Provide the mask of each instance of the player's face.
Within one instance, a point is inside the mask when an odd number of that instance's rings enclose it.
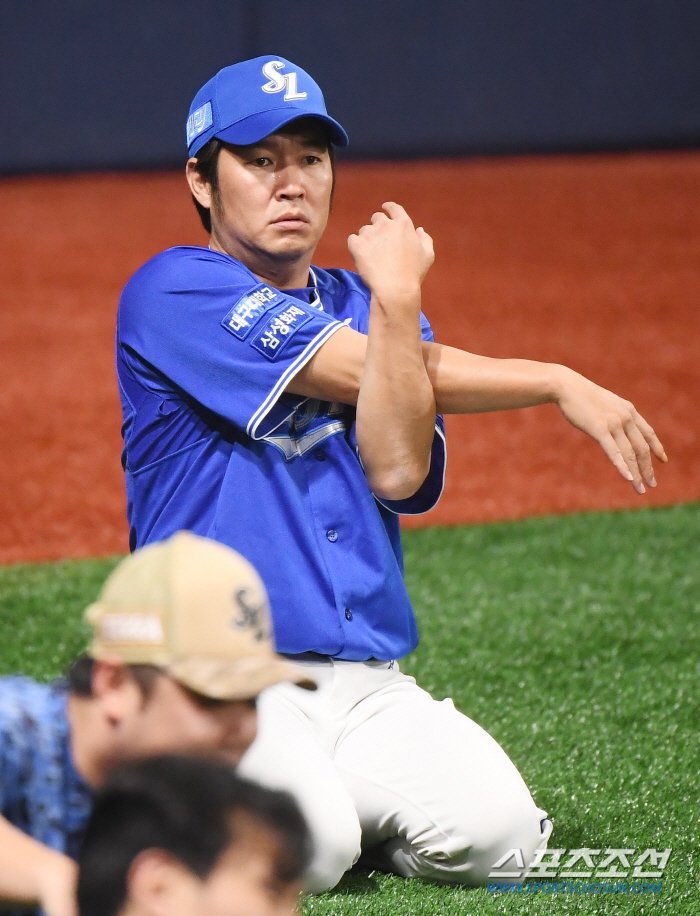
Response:
[[[221,151],[218,163],[219,199],[212,206],[212,247],[220,247],[252,268],[267,260],[289,262],[310,258],[323,233],[328,220],[333,184],[333,171],[324,131],[311,124],[278,132],[249,147],[228,147]]]

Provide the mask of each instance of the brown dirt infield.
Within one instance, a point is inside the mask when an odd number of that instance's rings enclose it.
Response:
[[[700,286],[700,153],[650,154],[340,165],[334,219],[316,259],[322,265],[351,266],[344,240],[386,199],[398,200],[435,237],[437,261],[425,285],[424,306],[439,340],[490,356],[517,356],[565,363],[630,399],[659,432],[672,461],[658,472],[659,488],[641,499],[615,473],[596,445],[566,425],[554,407],[449,419],[448,483],[439,508],[411,524],[455,524],[554,512],[668,504],[699,499],[700,376],[698,338]],[[2,286],[0,290],[0,563],[101,555],[126,550],[123,483],[120,465],[120,415],[113,369],[113,323],[120,288],[141,262],[167,246],[205,241],[180,174],[152,173],[0,179]]]

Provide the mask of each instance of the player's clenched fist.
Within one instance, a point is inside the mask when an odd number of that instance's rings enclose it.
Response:
[[[383,212],[374,212],[370,224],[362,227],[357,234],[351,235],[348,240],[348,247],[360,275],[371,291],[380,301],[415,296],[419,293],[421,284],[434,260],[433,240],[420,226],[417,230],[403,207],[393,202],[383,203]]]

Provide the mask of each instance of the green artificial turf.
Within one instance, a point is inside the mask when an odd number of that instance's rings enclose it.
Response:
[[[426,916],[509,913],[700,913],[700,873],[698,785],[700,698],[700,505],[657,510],[588,514],[459,528],[427,529],[405,534],[407,581],[421,628],[422,646],[401,665],[437,697],[451,696],[458,707],[485,727],[509,751],[539,803],[555,821],[551,847],[673,849],[660,894],[616,896],[565,893],[496,895],[487,891],[433,886],[361,870],[347,877],[333,893],[305,901],[306,916],[422,914]],[[0,673],[22,671],[45,679],[58,673],[86,639],[79,614],[115,561],[105,560],[0,568]]]

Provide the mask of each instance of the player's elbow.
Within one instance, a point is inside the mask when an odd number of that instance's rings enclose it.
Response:
[[[429,468],[429,462],[427,467],[421,462],[410,462],[393,467],[381,469],[368,477],[370,487],[374,495],[383,500],[398,501],[412,497],[420,488],[427,476]]]

